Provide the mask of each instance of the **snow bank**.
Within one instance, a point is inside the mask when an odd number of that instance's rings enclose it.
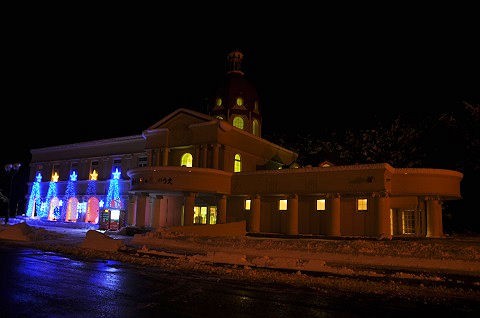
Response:
[[[86,248],[101,251],[106,251],[115,252],[125,245],[122,240],[116,240],[104,234],[94,230],[90,230],[86,233],[86,237],[84,241],[81,245],[82,248]]]
[[[38,241],[50,239],[59,237],[59,235],[51,233],[42,228],[36,228],[30,226],[24,222],[19,223],[9,226],[2,227],[5,229],[0,232],[0,239],[20,241],[26,242],[33,241]]]
[[[237,236],[246,236],[246,221],[241,221],[239,222],[235,222],[223,224],[202,225],[188,226],[179,226],[170,228],[170,231],[180,233],[187,235],[202,236],[214,237]]]

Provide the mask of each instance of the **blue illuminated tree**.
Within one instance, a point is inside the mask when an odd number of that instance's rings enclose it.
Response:
[[[95,195],[96,193],[96,180],[89,180],[88,182],[87,191],[87,195]]]
[[[112,173],[113,177],[114,178],[110,180],[109,187],[107,195],[106,204],[107,207],[112,207],[116,208],[120,207],[121,202],[120,200],[120,196],[119,181],[121,174],[122,173],[118,171],[118,167],[115,172]],[[114,204],[111,204],[113,200]]]
[[[38,173],[36,177],[36,181],[33,183],[32,188],[29,199],[27,210],[27,217],[34,217],[34,211],[40,211],[41,198],[40,193],[40,183],[42,179],[42,177],[40,173]]]

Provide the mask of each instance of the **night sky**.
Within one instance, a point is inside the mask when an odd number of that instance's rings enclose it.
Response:
[[[279,132],[294,133],[304,131],[319,132],[321,127],[344,129],[348,127],[373,125],[380,120],[391,118],[397,114],[421,115],[434,111],[462,107],[462,102],[478,103],[480,83],[478,50],[474,47],[479,38],[469,23],[428,25],[408,29],[402,24],[386,24],[386,17],[379,26],[373,23],[355,25],[345,29],[313,23],[299,27],[272,28],[254,32],[224,36],[212,30],[190,36],[152,30],[143,25],[126,27],[104,23],[88,27],[84,24],[47,22],[18,29],[14,36],[8,39],[4,91],[1,132],[3,144],[1,162],[21,161],[28,162],[31,148],[137,134],[166,115],[180,107],[206,112],[208,103],[225,74],[226,54],[233,49],[240,49],[245,55],[243,66],[246,75],[257,88],[260,96],[264,135]]]

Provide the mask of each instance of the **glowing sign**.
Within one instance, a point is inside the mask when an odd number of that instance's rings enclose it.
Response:
[[[39,172],[36,177],[36,182],[41,182],[42,180],[42,176],[40,172]]]
[[[92,173],[90,175],[90,180],[97,180],[98,176],[98,174],[95,169],[94,169]]]
[[[119,220],[120,212],[120,210],[116,209],[112,209],[111,212],[111,220]]]
[[[120,179],[121,174],[122,173],[118,171],[118,168],[116,168],[115,172],[112,173],[113,177],[113,179],[117,179],[116,180]]]
[[[70,175],[70,180],[73,181],[77,181],[77,178],[78,176],[74,170]]]

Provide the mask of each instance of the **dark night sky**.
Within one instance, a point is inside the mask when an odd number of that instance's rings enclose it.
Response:
[[[173,29],[164,29],[154,23],[124,26],[105,23],[90,25],[64,22],[60,24],[48,22],[19,27],[12,37],[8,39],[4,91],[1,133],[3,141],[2,163],[14,160],[28,161],[28,149],[60,144],[137,134],[180,106],[205,112],[205,105],[224,75],[226,54],[235,47],[245,53],[243,68],[247,76],[256,86],[260,95],[264,132],[305,130],[314,132],[321,126],[344,128],[353,125],[374,124],[378,119],[387,118],[399,113],[423,115],[434,110],[447,110],[460,107],[462,101],[479,103],[480,71],[477,45],[478,35],[469,23],[453,23],[416,25],[410,28],[400,23],[388,23],[385,17],[380,24],[368,23],[345,26],[310,23],[299,27],[269,28],[229,36],[218,30],[200,31],[195,35],[173,34]],[[15,124],[13,128],[7,127],[6,122]]]

